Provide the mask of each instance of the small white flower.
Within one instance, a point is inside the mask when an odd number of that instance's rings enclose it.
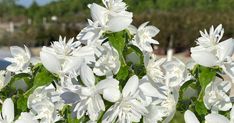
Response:
[[[216,80],[212,82],[207,86],[205,90],[205,94],[203,98],[206,108],[211,110],[212,111],[216,112],[220,110],[221,111],[228,111],[232,106],[232,102],[231,104],[230,98],[227,94],[227,93],[231,88],[231,83],[227,81],[222,81],[221,79],[217,78],[216,79]]]
[[[113,102],[119,99],[120,95],[118,84],[120,83],[117,80],[110,78],[103,80],[99,82],[95,85],[95,77],[91,69],[86,65],[81,68],[81,73],[80,77],[84,85],[85,86],[78,86],[70,92],[64,95],[61,96],[64,98],[66,98],[66,102],[70,102],[74,104],[75,106],[73,112],[76,112],[76,115],[79,120],[83,115],[88,115],[91,121],[96,121],[101,111],[105,111],[105,105],[101,95],[102,94],[104,98],[105,99],[111,102]],[[75,100],[72,98],[69,100],[65,95],[68,95],[74,97],[78,100]],[[79,99],[77,96],[75,95],[79,95]]]
[[[117,50],[110,46],[109,43],[106,43],[102,45],[102,48],[104,49],[100,49],[102,53],[102,54],[96,62],[94,67],[93,70],[96,75],[101,76],[105,76],[103,75],[110,76],[117,74],[120,68],[119,54],[118,54]]]
[[[162,66],[163,69],[165,74],[164,77],[166,86],[171,87],[180,87],[189,77],[187,70],[186,72],[186,67],[184,63],[180,60],[175,57],[173,57],[171,61],[166,61]]]
[[[11,78],[11,73],[6,71],[0,70],[0,92],[1,90],[1,89],[5,87],[7,85]]]
[[[159,106],[155,105],[151,105],[147,107],[147,108],[149,112],[148,114],[144,116],[144,120],[143,118],[144,123],[158,123],[158,122],[163,120],[163,117],[166,117],[165,113],[166,109],[166,108]]]
[[[55,54],[60,59],[66,59],[66,57],[72,56],[72,54],[75,49],[76,48],[80,46],[80,42],[77,42],[79,41],[74,42],[74,38],[72,38],[67,41],[66,42],[66,37],[64,38],[63,39],[60,35],[59,40],[60,41],[55,41],[51,44],[51,48],[47,48],[51,50],[51,53]]]
[[[133,16],[131,12],[127,12],[126,9],[127,8],[125,3],[120,0],[103,0],[105,7],[103,7],[95,3],[89,5],[89,7],[91,11],[91,15],[94,22],[98,22],[99,26],[100,27],[101,27],[104,32],[106,31],[117,32],[121,31],[125,29],[131,24],[132,20],[132,16]]]
[[[103,32],[102,28],[98,26],[98,22],[96,22],[98,21],[94,22],[90,20],[88,20],[88,23],[89,25],[83,29],[81,31],[77,36],[76,39],[77,37],[78,41],[82,41],[80,42],[86,45],[91,45],[97,41],[101,37]]]
[[[0,118],[0,123],[13,123],[15,118],[14,114],[15,112],[14,108],[14,104],[12,100],[13,99],[8,98],[3,102],[2,109],[2,110]],[[23,112],[22,112],[18,119],[14,122],[17,123],[39,123],[34,117],[31,113]]]
[[[166,117],[163,122],[167,123],[171,121],[174,116],[174,115],[176,111],[176,107],[178,100],[179,95],[177,91],[178,90],[170,89],[168,87],[166,94],[167,98],[163,100],[160,104],[160,105],[162,108],[162,112],[164,112],[164,114]]]
[[[145,53],[144,62],[145,66],[147,75],[149,78],[150,79],[157,83],[164,83],[166,86],[171,87],[178,87],[182,85],[188,78],[188,72],[186,71],[186,67],[184,63],[178,59],[174,57],[169,61],[168,62],[166,58],[163,58],[157,59],[155,54],[151,53],[147,53],[146,55]]]
[[[139,90],[140,90],[139,94],[139,98],[141,101],[145,106],[149,106],[153,101],[158,100],[166,99],[167,98],[164,94],[163,88],[165,88],[161,85],[156,83],[149,79],[147,78],[149,77],[145,76],[140,80]]]
[[[205,29],[204,32],[200,31],[201,37],[200,36],[197,40],[197,44],[202,47],[205,48],[210,49],[211,52],[218,44],[223,36],[224,32],[224,28],[223,30],[221,23],[220,26],[219,24],[215,30],[213,26],[210,28],[209,35],[208,33]]]
[[[129,79],[126,84],[122,91],[122,94],[120,99],[105,112],[107,113],[104,114],[102,122],[105,123],[110,123],[116,121],[119,123],[140,122],[140,120],[142,117],[142,115],[144,115],[148,112],[144,105],[139,101],[137,99],[138,95],[138,91],[139,81],[138,77],[134,75],[130,78]]]
[[[81,47],[80,42],[73,42],[73,39],[70,39],[66,44],[65,39],[60,38],[60,40],[56,42],[53,43],[51,47],[43,47],[40,53],[40,58],[43,64],[47,70],[53,73],[58,74],[61,80],[61,84],[62,86],[66,86],[71,83],[66,83],[66,79],[68,79],[71,77],[76,77],[77,74],[79,74],[79,70],[83,63],[84,64],[90,64],[96,60],[94,55],[94,51],[92,47],[86,46],[82,46]]]
[[[164,75],[162,67],[161,68],[162,64],[167,60],[165,58],[157,59],[156,55],[152,53],[148,53],[144,55],[144,63],[146,70],[147,76],[155,82],[160,82],[164,79]]]
[[[41,120],[39,121],[42,123],[53,123],[59,120],[61,118],[56,114],[58,113],[55,105],[51,100],[49,96],[49,93],[44,86],[40,87],[39,87],[36,89],[34,91],[28,98],[28,102],[27,103],[28,107],[31,111],[36,117],[36,118]]]
[[[17,46],[11,46],[10,49],[11,53],[13,57],[13,58],[8,57],[4,59],[7,61],[11,62],[11,63],[8,67],[7,65],[7,70],[11,72],[19,73],[22,72],[26,72],[27,74],[28,70],[28,67],[30,63],[31,55],[29,50],[25,45],[24,47],[25,49],[22,48]]]
[[[145,26],[149,23],[148,22],[144,22],[146,23],[143,23],[137,30],[136,27],[132,26],[131,25],[129,29],[131,33],[135,35],[133,39],[132,43],[137,46],[137,47],[143,51],[149,52],[153,52],[153,49],[151,45],[154,44],[158,44],[160,43],[152,38],[154,37],[159,33],[159,29],[154,26]]]
[[[197,41],[198,46],[191,48],[191,56],[195,62],[201,65],[208,67],[216,66],[217,65],[221,66],[222,65],[230,59],[234,51],[234,40],[231,38],[221,42],[220,41],[223,35],[223,30],[222,25],[220,25],[215,29],[215,31],[213,25],[210,29],[210,34],[206,33],[208,32],[206,30],[205,33],[200,32],[202,37],[198,38]]]

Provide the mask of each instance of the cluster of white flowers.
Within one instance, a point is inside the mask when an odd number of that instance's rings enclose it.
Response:
[[[191,48],[191,56],[196,63],[205,66],[209,67],[218,66],[223,69],[223,70],[230,79],[227,81],[217,77],[211,82],[207,85],[205,89],[205,93],[203,98],[204,104],[207,109],[211,111],[211,113],[205,116],[205,122],[208,123],[233,123],[234,121],[233,116],[234,116],[233,112],[234,110],[231,99],[229,95],[229,92],[231,88],[234,81],[234,68],[233,63],[234,65],[234,59],[232,59],[233,54],[234,50],[234,39],[231,38],[221,42],[220,41],[223,35],[224,31],[224,30],[220,24],[215,30],[213,26],[211,26],[209,34],[205,29],[205,32],[200,32],[201,36],[197,40],[197,42],[198,46]],[[186,123],[199,123],[199,122],[194,113],[189,110],[187,110],[184,115]],[[230,120],[224,116],[220,114],[219,115],[219,111],[230,111],[231,108],[230,116]],[[232,82],[228,81],[231,80]]]
[[[88,26],[83,29],[75,38],[67,39],[60,37],[58,41],[54,41],[50,47],[44,46],[40,53],[40,58],[39,62],[51,73],[59,79],[52,83],[34,88],[32,86],[33,92],[27,97],[27,104],[28,112],[23,112],[15,122],[20,123],[24,122],[29,123],[52,123],[65,120],[61,112],[66,105],[72,107],[71,113],[74,119],[81,119],[85,117],[92,123],[98,122],[109,123],[115,122],[120,123],[143,122],[145,123],[170,122],[176,112],[177,104],[179,100],[179,93],[181,86],[189,80],[194,79],[190,73],[189,67],[177,58],[170,56],[166,58],[159,58],[154,54],[152,45],[160,43],[153,38],[159,33],[159,29],[154,26],[147,26],[148,22],[144,23],[138,28],[131,25],[133,14],[127,11],[127,5],[121,0],[102,0],[104,7],[95,3],[88,5],[91,11],[91,15],[92,19],[88,20]],[[216,29],[212,26],[209,33],[205,32],[200,32],[202,37],[198,38],[197,42],[198,46],[191,48],[191,55],[195,63],[208,67],[219,66],[234,82],[234,63],[232,58],[234,47],[234,40],[230,39],[220,42],[224,32],[221,24]],[[203,99],[205,107],[212,112],[205,117],[206,123],[225,122],[225,123],[230,121],[219,113],[219,111],[229,111],[232,107],[230,118],[233,123],[233,106],[228,93],[231,88],[231,82],[217,78],[206,86]],[[0,71],[0,90],[6,86],[10,81],[12,76],[21,73],[26,73],[33,76],[32,67],[35,63],[32,59],[29,51],[27,47],[23,48],[12,46],[11,51],[13,58],[5,58],[12,64],[7,67],[6,71]],[[127,63],[122,63],[124,59],[128,59],[134,64],[139,64],[140,59],[137,53],[132,52],[124,57],[123,53],[114,47],[107,35],[122,31],[126,31],[133,38],[127,38],[125,46],[132,45],[137,48],[143,55],[143,61],[142,65],[146,72],[141,76],[134,72],[132,66]],[[14,102],[9,98],[2,101],[2,114],[0,118],[0,123],[10,123],[14,122]],[[184,115],[186,123],[195,123],[199,122],[195,115],[188,109]],[[27,85],[24,79],[19,79],[16,87],[27,91]],[[127,71],[133,71],[133,72],[123,76],[129,77],[122,80],[118,74],[128,65]]]

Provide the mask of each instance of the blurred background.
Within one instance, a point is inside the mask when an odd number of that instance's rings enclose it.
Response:
[[[212,25],[224,24],[225,32],[224,39],[234,36],[234,10],[233,12],[234,4],[234,0],[124,0],[128,5],[128,9],[134,13],[134,20],[133,24],[137,26],[146,21],[150,21],[150,24],[154,25],[162,31],[155,37],[160,43],[158,53],[164,55],[169,45],[173,47],[176,53],[187,51],[190,47],[195,45],[195,41],[199,34],[199,30],[208,29]],[[101,0],[0,0],[0,47],[5,47],[15,45],[23,46],[23,44],[32,47],[40,47],[44,45],[49,45],[51,41],[58,40],[59,35],[69,37],[75,37],[83,27],[85,27],[87,23],[87,18],[90,18],[90,13],[87,5],[92,2],[101,3]],[[4,48],[0,48],[0,55],[2,54],[6,55],[8,53],[2,53]],[[172,41],[172,43],[168,42]]]

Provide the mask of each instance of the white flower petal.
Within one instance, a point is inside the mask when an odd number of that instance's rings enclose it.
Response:
[[[184,117],[185,123],[200,123],[198,119],[197,118],[194,113],[189,110],[187,110],[184,115]]]
[[[13,123],[14,117],[14,104],[12,100],[13,99],[8,98],[3,102],[2,109],[2,115],[4,119],[11,123],[12,121]]]
[[[153,26],[146,26],[145,29],[149,36],[151,37],[155,37],[159,32],[160,31],[157,27]]]
[[[13,57],[17,57],[19,55],[24,55],[25,53],[24,49],[20,47],[16,46],[11,46],[10,49],[11,53]]]
[[[219,114],[207,114],[209,115],[205,116],[205,119],[206,123],[230,123],[228,119],[225,117]]]
[[[89,7],[91,11],[91,15],[93,20],[96,21],[98,21],[101,25],[105,25],[107,20],[107,14],[106,16],[107,12],[107,9],[95,3],[91,4],[90,3]]]
[[[117,32],[121,31],[125,29],[130,25],[132,21],[132,17],[130,16],[131,17],[121,16],[115,16],[117,17],[113,17],[107,24],[108,28],[108,30],[113,32]]]
[[[123,89],[122,91],[123,97],[124,97],[135,94],[135,93],[137,89],[139,84],[139,80],[137,76],[136,75],[132,75],[134,76],[130,77]]]
[[[59,59],[58,59],[53,55],[47,52],[42,51],[41,53],[40,51],[40,58],[42,62],[42,63],[46,69],[53,73],[59,74],[61,71],[61,65],[59,61]]]
[[[118,80],[112,78],[108,78],[106,79],[101,81],[97,83],[96,88],[98,90],[100,90],[108,88],[118,88],[119,82]]]
[[[192,52],[191,56],[196,63],[207,67],[211,67],[217,65],[217,62],[218,58],[217,60],[216,56],[209,52],[205,51],[195,51],[197,52]]]
[[[103,90],[103,98],[108,101],[111,102],[115,102],[120,99],[120,97],[121,93],[120,93],[119,89],[115,88],[107,88]]]
[[[163,98],[162,99],[166,97],[159,92],[158,91],[155,87],[151,86],[153,85],[151,84],[147,82],[148,83],[144,83],[139,86],[139,87],[143,93],[147,96],[155,97],[159,98]]]
[[[230,39],[228,39],[218,44],[220,49],[218,49],[218,56],[220,61],[223,61],[225,58],[230,57],[232,56],[234,49],[234,41],[231,37]]]
[[[95,78],[94,74],[92,70],[88,65],[84,64],[81,66],[80,75],[81,79],[84,84],[88,87],[91,87],[95,85]]]

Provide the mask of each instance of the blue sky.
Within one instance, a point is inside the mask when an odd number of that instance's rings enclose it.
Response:
[[[33,0],[18,0],[18,2],[17,3],[24,6],[28,7],[32,4]],[[36,0],[36,2],[40,5],[44,5],[52,1],[55,1],[53,0]]]

